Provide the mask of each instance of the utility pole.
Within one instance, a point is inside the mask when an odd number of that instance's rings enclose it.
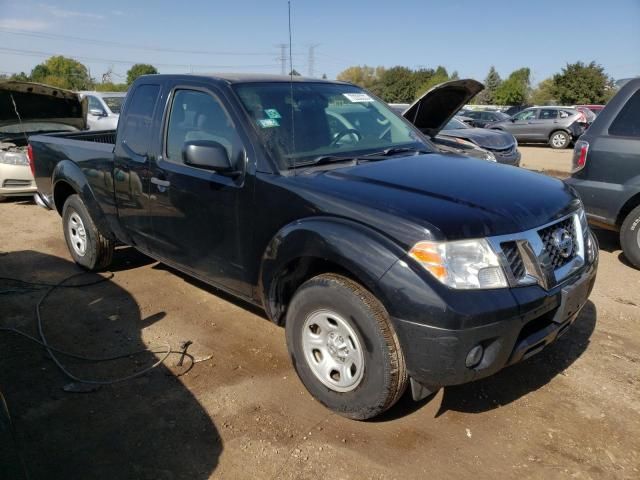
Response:
[[[285,43],[275,45],[280,49],[280,56],[276,59],[280,62],[281,68],[281,73],[282,75],[286,75],[287,52],[287,44]]]
[[[309,77],[313,77],[314,75],[315,61],[315,48],[319,46],[319,44],[312,44],[307,48],[309,48],[308,53],[308,75]]]

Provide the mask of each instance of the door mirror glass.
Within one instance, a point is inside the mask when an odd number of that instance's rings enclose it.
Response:
[[[221,174],[227,174],[236,173],[230,161],[227,150],[221,143],[210,140],[195,140],[185,142],[183,149],[183,157],[184,163],[191,166],[215,171]]]
[[[106,116],[106,114],[102,109],[96,108],[93,108],[89,109],[89,114],[95,116],[101,117],[102,116]]]

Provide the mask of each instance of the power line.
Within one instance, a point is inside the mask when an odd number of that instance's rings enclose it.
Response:
[[[53,39],[76,42],[80,41],[86,44],[109,46],[130,49],[142,50],[166,53],[197,54],[200,55],[235,55],[256,56],[272,56],[273,52],[252,52],[230,51],[187,50],[163,47],[157,47],[123,43],[104,40],[57,34],[37,32],[32,32],[10,29],[0,28],[0,32],[14,35],[18,35],[46,39]]]
[[[181,67],[188,68],[192,67],[202,69],[214,69],[218,68],[222,69],[233,68],[272,68],[276,66],[275,64],[241,65],[206,65],[158,63],[154,62],[154,66],[163,67]],[[21,49],[15,49],[0,47],[0,52],[13,55],[22,55],[40,57],[48,57],[50,56],[63,55],[59,52],[50,52]],[[74,59],[92,62],[102,62],[112,64],[133,65],[141,62],[128,60],[110,59],[73,55],[68,55]]]

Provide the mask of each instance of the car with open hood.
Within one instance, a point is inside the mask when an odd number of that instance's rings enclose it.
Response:
[[[28,140],[29,135],[41,133],[78,131],[85,129],[85,107],[76,93],[50,86],[28,82],[5,81],[0,83],[0,200],[15,196],[33,196],[37,189],[27,156]]]
[[[507,132],[472,127],[459,117],[455,116],[459,109],[484,88],[482,84],[474,80],[454,80],[436,86],[427,91],[411,105],[405,106],[396,104],[393,108],[429,137],[438,148],[444,151],[453,151],[474,157],[506,164],[518,166],[521,158],[516,139]],[[438,116],[434,116],[434,112],[438,112]]]
[[[336,413],[359,420],[373,417],[390,408],[410,385],[414,399],[424,398],[443,386],[459,384],[485,377],[538,353],[576,323],[595,281],[598,249],[576,193],[559,180],[521,169],[438,151],[426,135],[433,136],[481,85],[464,79],[441,91],[437,102],[419,102],[408,113],[418,129],[365,90],[349,83],[286,76],[221,74],[217,75],[150,75],[137,78],[126,97],[117,131],[39,135],[29,138],[40,202],[59,213],[71,258],[87,269],[108,268],[121,242],[265,310],[268,319],[282,326],[293,367],[312,396]]]

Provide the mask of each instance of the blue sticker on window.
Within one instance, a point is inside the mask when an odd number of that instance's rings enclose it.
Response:
[[[277,119],[281,118],[281,116],[279,112],[275,109],[265,109],[264,111],[267,116],[271,119]]]

